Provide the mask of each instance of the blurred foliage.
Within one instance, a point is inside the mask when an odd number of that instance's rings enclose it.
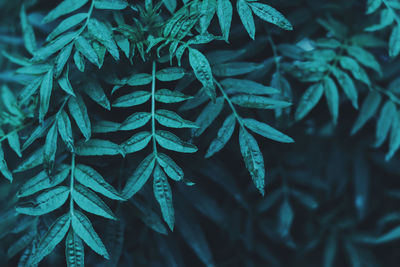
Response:
[[[286,1],[240,0],[56,0],[0,0],[0,177],[0,257],[6,266],[224,266],[397,266],[400,261],[398,250],[400,235],[400,163],[398,150],[400,146],[400,60],[400,0],[290,0]]]

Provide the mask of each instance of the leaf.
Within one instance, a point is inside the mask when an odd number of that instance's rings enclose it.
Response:
[[[21,150],[20,142],[19,137],[17,132],[9,132],[8,135],[7,140],[9,145],[15,152],[18,156],[18,157],[22,157]]]
[[[218,131],[217,136],[211,143],[206,153],[205,158],[208,158],[215,154],[215,153],[220,151],[226,144],[230,139],[232,135],[236,125],[236,120],[235,116],[231,113],[225,120],[221,127]]]
[[[255,31],[256,31],[255,27],[254,20],[251,9],[247,2],[244,0],[238,0],[237,3],[237,11],[241,20],[242,23],[249,35],[251,39],[255,40]]]
[[[167,230],[162,220],[159,216],[152,208],[152,207],[141,201],[140,200],[131,198],[131,202],[137,209],[139,214],[137,215],[143,222],[146,226],[150,228],[154,231],[161,234],[166,235],[168,234]]]
[[[261,65],[257,63],[249,62],[228,62],[230,63],[226,63],[215,65],[212,70],[214,75],[216,76],[220,76],[225,77],[242,75],[250,73],[260,69]]]
[[[289,201],[285,200],[282,204],[279,211],[279,225],[278,230],[281,236],[284,237],[288,236],[290,231],[291,226],[293,222],[293,216],[294,218],[293,210],[290,205]]]
[[[69,111],[86,140],[89,140],[91,136],[91,125],[86,106],[82,98],[78,93],[75,97],[71,97],[68,102],[68,105]]]
[[[80,51],[75,51],[74,56],[73,55],[74,62],[76,66],[79,71],[84,72],[85,66],[84,58],[83,57],[81,53],[78,52]]]
[[[54,118],[52,117],[48,119],[47,119],[34,130],[29,137],[25,142],[22,147],[22,150],[24,150],[30,146],[33,142],[39,138],[44,135],[44,134],[51,125],[52,125],[53,121]]]
[[[54,40],[53,40],[48,44],[35,51],[34,58],[32,59],[39,61],[43,61],[50,57],[52,55],[57,52],[63,48],[76,38],[78,34],[77,32],[69,32],[60,36]]]
[[[400,226],[394,228],[393,229],[386,233],[381,235],[382,236],[377,237],[374,243],[376,244],[380,244],[390,242],[394,240],[396,240],[400,238]]]
[[[150,74],[146,73],[137,73],[139,74],[134,74],[127,78],[127,84],[133,86],[138,86],[150,84],[152,80],[152,76]]]
[[[34,216],[38,216],[49,213],[59,208],[65,203],[68,198],[70,192],[68,187],[64,186],[58,186],[42,193],[35,198],[32,202],[21,203],[16,207],[16,211],[19,213]]]
[[[12,174],[9,170],[6,162],[4,158],[4,153],[0,143],[0,171],[3,176],[11,182],[12,182],[13,178]]]
[[[374,12],[381,6],[382,2],[382,0],[368,0],[367,3],[367,7],[366,14],[370,14]]]
[[[79,238],[79,236],[75,234],[73,230],[70,230],[67,236],[65,243],[65,254],[67,263],[67,267],[83,267],[84,265],[84,247],[81,238]]]
[[[141,127],[148,123],[152,116],[151,117],[151,113],[145,112],[136,112],[128,117],[121,125],[119,128],[119,130],[133,130]]]
[[[23,88],[19,94],[18,99],[19,103],[24,104],[31,99],[31,97],[35,94],[42,82],[42,77],[38,77],[32,81],[27,85]]]
[[[247,94],[264,95],[277,94],[280,92],[278,89],[260,84],[251,80],[227,78],[221,81],[221,85],[226,89],[226,93],[231,94],[242,93]]]
[[[189,51],[189,62],[193,70],[196,77],[202,84],[207,95],[214,101],[215,101],[216,95],[214,82],[210,65],[207,59],[201,52],[196,49],[190,48]]]
[[[342,67],[342,68],[347,70],[351,72],[356,79],[361,81],[368,85],[372,84],[371,83],[368,77],[368,76],[362,67],[360,67],[358,63],[353,59],[349,57],[342,56],[340,59],[340,64]]]
[[[349,76],[349,75],[342,71],[337,68],[333,68],[332,71],[333,75],[335,76],[343,90],[347,97],[351,100],[352,104],[355,109],[358,109],[358,93],[352,80]]]
[[[35,151],[28,156],[23,162],[18,165],[17,169],[14,170],[14,172],[21,172],[38,166],[42,164],[43,164],[43,147],[41,147]]]
[[[391,133],[389,143],[389,150],[386,155],[385,158],[386,161],[390,160],[399,148],[400,146],[400,116],[399,112],[396,113],[393,119],[391,130]]]
[[[20,252],[30,244],[33,240],[37,234],[36,228],[35,230],[29,230],[19,238],[8,248],[7,253],[8,258],[11,258],[18,254]]]
[[[51,166],[53,165],[57,148],[57,138],[58,134],[57,129],[57,125],[55,122],[48,132],[46,137],[43,154],[44,158],[44,162],[45,162]]]
[[[190,121],[186,120],[185,120],[179,116],[179,115],[172,111],[161,109],[160,109],[155,112],[155,118],[161,125],[172,128],[197,128],[196,124]]]
[[[51,188],[63,182],[67,177],[70,172],[70,166],[63,165],[57,169],[57,173],[53,176],[49,175],[45,169],[33,177],[23,184],[18,192],[17,197],[21,198],[29,196],[34,194],[42,190],[46,189]]]
[[[223,37],[226,41],[228,40],[230,31],[232,18],[233,10],[230,0],[217,0],[217,13],[218,19]]]
[[[165,173],[172,179],[176,181],[180,181],[184,179],[184,175],[183,171],[170,157],[165,154],[161,153],[157,153],[157,160],[158,164],[162,167]]]
[[[55,221],[50,227],[46,233],[41,239],[36,251],[33,256],[29,261],[29,266],[33,266],[41,261],[45,257],[51,253],[54,249],[62,240],[65,236],[69,228],[71,221],[69,214],[64,214]]]
[[[120,145],[126,154],[133,153],[141,150],[145,148],[150,141],[152,137],[151,133],[147,131],[142,132],[137,133]]]
[[[324,90],[322,85],[319,83],[313,85],[308,88],[302,96],[296,110],[295,117],[296,120],[300,120],[306,116],[316,105],[319,101],[322,96]]]
[[[172,200],[172,194],[170,186],[168,183],[167,178],[164,173],[158,164],[155,168],[153,176],[154,176],[153,181],[153,187],[154,195],[158,203],[159,203],[164,220],[168,225],[171,231],[173,231],[175,219],[174,214],[174,210]]]
[[[197,147],[192,144],[184,142],[178,137],[170,132],[161,130],[157,130],[156,133],[156,140],[159,145],[164,148],[170,150],[183,153],[193,153],[197,151]]]
[[[121,10],[124,9],[128,6],[128,3],[125,1],[127,0],[96,0],[95,3],[95,8],[100,9]]]
[[[87,83],[81,86],[85,88],[85,92],[90,98],[101,106],[108,110],[110,110],[110,103],[104,91],[99,82],[98,82],[94,80]]]
[[[66,112],[62,110],[57,118],[57,125],[58,131],[62,139],[69,149],[70,151],[74,151],[74,141],[73,136],[71,123],[69,117]]]
[[[64,0],[64,1],[60,3],[57,7],[50,11],[43,20],[42,23],[48,23],[62,16],[77,10],[83,6],[89,1],[87,0]]]
[[[106,25],[98,20],[94,18],[89,19],[88,28],[89,33],[103,45],[104,45],[113,58],[118,61],[119,59],[119,51],[117,46],[113,38],[112,37],[112,30]]]
[[[99,237],[93,228],[92,224],[86,216],[78,210],[74,210],[71,220],[72,227],[74,231],[92,250],[106,259],[110,258],[108,253],[104,245]]]
[[[246,167],[248,170],[256,187],[262,195],[264,195],[265,179],[265,170],[263,157],[258,145],[257,142],[252,135],[247,132],[244,128],[240,128],[239,135],[239,141],[241,153],[243,157]]]
[[[76,49],[92,63],[96,65],[100,68],[101,65],[100,64],[98,56],[92,46],[87,39],[81,36],[78,36],[75,41],[75,45]]]
[[[91,139],[85,142],[81,142],[77,144],[75,150],[76,150],[76,154],[82,156],[92,156],[111,155],[115,155],[119,154],[124,155],[124,154],[119,145],[107,140],[97,139]]]
[[[368,67],[380,73],[382,72],[381,69],[380,65],[373,55],[364,49],[358,46],[348,46],[347,48],[347,52],[359,62],[366,67]]]
[[[185,71],[183,68],[175,67],[167,67],[169,68],[165,68],[156,72],[156,78],[160,81],[166,82],[178,80],[184,77],[185,75]]]
[[[28,20],[25,8],[25,4],[24,6],[23,4],[20,13],[20,17],[22,29],[23,36],[25,47],[28,51],[30,53],[33,55],[37,48],[36,40],[35,35],[33,29]]]
[[[126,199],[130,198],[140,190],[147,181],[149,178],[154,168],[155,164],[155,159],[153,154],[150,154],[142,161],[131,176],[129,177],[127,182],[122,192],[122,196]]]
[[[231,100],[233,103],[243,107],[251,108],[272,109],[281,108],[285,108],[291,106],[291,103],[289,102],[284,101],[266,97],[262,96],[250,95],[236,95],[231,98]]]
[[[69,67],[67,66],[66,70],[63,72],[61,76],[57,81],[62,90],[63,90],[70,95],[74,96],[74,97],[76,96],[72,87],[70,83],[68,75],[69,75]]]
[[[142,104],[146,102],[150,99],[151,95],[151,93],[146,91],[135,91],[135,92],[122,96],[118,98],[113,102],[112,106],[115,107],[129,107],[138,105]]]
[[[175,11],[177,5],[176,0],[162,0],[162,1],[167,9],[172,13]]]
[[[325,97],[328,104],[328,107],[334,124],[336,125],[337,123],[339,111],[339,96],[338,89],[335,83],[331,78],[327,77],[326,77],[323,82],[324,90]]]
[[[215,102],[216,103],[209,102],[208,104],[202,111],[196,120],[195,123],[199,128],[195,129],[194,128],[192,132],[195,137],[196,137],[200,136],[211,124],[218,116],[221,112],[223,108],[224,104],[224,98],[222,97],[218,97]]]
[[[82,164],[78,164],[75,169],[75,177],[78,182],[94,191],[99,193],[111,199],[118,200],[124,200],[120,195],[111,185],[107,183],[104,179],[97,171],[90,167]]]
[[[365,124],[368,120],[374,116],[380,104],[382,98],[380,94],[375,91],[371,91],[367,96],[362,105],[358,116],[355,122],[351,131],[351,135],[353,135],[361,129]]]
[[[72,197],[76,204],[81,208],[86,211],[109,219],[116,220],[115,216],[109,207],[92,191],[83,186],[76,184],[74,186],[74,190],[72,190]]]
[[[254,2],[250,2],[249,4],[251,8],[255,15],[256,15],[261,19],[265,21],[273,24],[285,30],[293,30],[293,28],[291,24],[280,12],[268,5],[262,3]]]
[[[95,133],[105,133],[116,132],[120,130],[120,128],[121,124],[116,122],[110,121],[100,120],[102,121],[97,121],[94,125],[92,131]]]
[[[71,16],[62,21],[58,26],[53,29],[51,33],[47,36],[46,41],[49,41],[53,39],[57,36],[70,29],[75,26],[79,24],[83,21],[88,17],[88,14],[86,13],[79,13]]]
[[[397,113],[396,106],[393,102],[389,100],[384,105],[381,110],[376,126],[376,138],[375,147],[378,147],[382,145],[386,138],[390,130],[392,123],[392,122],[395,117]]]
[[[193,98],[193,96],[188,96],[178,91],[173,91],[166,89],[159,89],[161,90],[157,90],[155,94],[155,100],[159,102],[166,103],[176,103],[188,100]]]
[[[293,143],[294,141],[292,138],[286,135],[266,124],[262,122],[260,122],[254,119],[248,118],[244,118],[243,121],[244,125],[250,130],[266,138],[280,142],[285,143]]]
[[[53,85],[53,69],[51,69],[44,75],[40,88],[40,99],[39,114],[39,118],[40,122],[43,122],[45,116],[49,108],[50,99],[52,91]]]
[[[400,26],[398,25],[396,25],[393,29],[390,36],[389,43],[389,56],[393,58],[397,56],[400,52]]]

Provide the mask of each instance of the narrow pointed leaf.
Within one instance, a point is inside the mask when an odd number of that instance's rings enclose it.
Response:
[[[65,254],[67,265],[67,267],[83,267],[84,265],[84,248],[83,243],[81,239],[78,235],[75,234],[73,230],[70,230],[67,236],[65,243]]]
[[[147,131],[143,131],[145,132],[141,132],[137,133],[120,145],[126,154],[131,153],[133,153],[141,150],[145,148],[150,141],[152,137],[151,133]]]
[[[254,119],[249,118],[245,118],[244,120],[243,118],[244,125],[250,130],[260,135],[272,140],[285,143],[293,143],[294,141],[292,138],[284,134],[270,126],[262,122],[260,122]]]
[[[155,118],[161,125],[172,128],[197,128],[196,124],[190,121],[184,119],[179,116],[179,115],[172,111],[161,109],[160,109],[155,112]]]
[[[158,203],[159,203],[164,220],[168,225],[171,231],[173,230],[175,221],[173,204],[172,201],[172,194],[171,189],[168,183],[167,178],[162,170],[158,164],[155,168],[153,176],[154,176],[153,181],[153,187],[154,195]]]
[[[176,181],[180,181],[184,178],[184,174],[183,171],[170,157],[163,153],[158,153],[157,156],[157,160],[158,164],[162,167],[165,173],[172,179]]]
[[[75,97],[71,97],[69,101],[68,100],[68,105],[69,111],[86,140],[89,140],[91,136],[91,125],[86,106],[82,98],[78,93]]]
[[[211,143],[206,153],[205,158],[209,158],[210,157],[221,150],[226,144],[230,139],[234,131],[236,124],[236,119],[235,117],[232,113],[231,115],[227,117],[219,130],[217,134],[217,136]]]
[[[170,132],[161,130],[157,130],[156,133],[156,140],[159,145],[164,148],[170,150],[183,153],[193,153],[197,151],[197,147],[192,144],[184,142],[178,137]]]

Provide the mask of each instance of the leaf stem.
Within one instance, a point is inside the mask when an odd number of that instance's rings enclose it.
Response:
[[[244,128],[244,124],[241,117],[238,113],[236,109],[231,101],[229,97],[225,92],[222,86],[214,79],[215,82],[218,88],[222,94],[225,100],[226,100],[232,111],[239,124],[242,128]]]
[[[152,131],[153,149],[154,156],[158,155],[157,154],[157,149],[155,135],[155,87],[156,61],[153,61],[152,68],[152,88],[151,105],[151,109]]]

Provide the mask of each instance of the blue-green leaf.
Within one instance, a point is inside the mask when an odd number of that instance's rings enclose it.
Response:
[[[267,22],[274,24],[283,29],[288,30],[292,30],[293,28],[290,22],[278,11],[270,6],[266,4],[255,2],[250,2],[249,4],[251,8],[255,15],[256,15],[261,19]]]
[[[160,109],[155,112],[155,118],[161,125],[172,128],[197,128],[196,124],[190,121],[184,119],[179,116],[179,115],[172,111],[161,109]]]
[[[172,200],[172,194],[171,189],[166,176],[162,170],[159,165],[156,165],[153,176],[153,187],[154,195],[158,203],[159,203],[164,220],[168,225],[171,231],[173,230],[175,219],[174,214],[174,210]]]
[[[81,238],[77,235],[75,234],[73,230],[70,230],[67,236],[65,243],[65,254],[67,263],[67,267],[83,267],[84,265],[84,247]]]
[[[112,36],[112,31],[108,26],[96,19],[92,18],[91,18],[88,24],[88,29],[89,33],[103,45],[105,46],[108,51],[112,56],[115,60],[119,60],[119,53],[118,48]]]
[[[90,98],[101,106],[108,110],[110,110],[110,103],[104,91],[99,82],[93,80],[81,86],[84,87],[84,91]]]
[[[313,85],[308,88],[302,96],[299,103],[295,114],[295,118],[296,120],[300,120],[306,116],[316,105],[319,101],[322,96],[324,90],[322,84],[318,83]]]
[[[215,87],[212,74],[211,68],[209,63],[207,59],[201,52],[196,49],[190,48],[189,51],[189,62],[193,70],[196,77],[202,84],[206,93],[213,100],[215,100],[216,96]]]
[[[193,153],[197,151],[197,147],[192,144],[184,142],[178,137],[172,133],[167,131],[160,130],[156,130],[156,140],[158,144],[162,147],[166,149],[183,153]]]
[[[39,119],[42,123],[49,108],[50,100],[51,95],[53,87],[53,69],[51,69],[44,75],[40,88],[40,98],[39,115]]]
[[[57,36],[68,30],[73,27],[77,25],[83,21],[88,17],[88,14],[86,13],[79,13],[71,16],[62,21],[57,27],[53,29],[51,33],[47,36],[46,41],[49,41],[53,39]]]
[[[157,90],[155,94],[155,100],[159,102],[166,103],[176,103],[188,100],[193,98],[193,96],[189,96],[182,93],[178,91],[173,91],[166,89],[159,89],[161,90]]]
[[[33,59],[38,61],[45,60],[49,57],[63,48],[76,38],[78,34],[77,32],[69,32],[60,36],[56,39],[51,41],[50,43],[35,51],[34,57]]]
[[[157,160],[158,164],[162,167],[165,173],[172,179],[176,181],[180,181],[184,178],[184,174],[183,171],[170,157],[163,153],[158,153],[157,156]]]
[[[271,87],[252,81],[253,80],[239,79],[228,78],[221,81],[221,85],[226,89],[226,93],[231,94],[241,93],[246,94],[264,95],[277,94],[281,91],[277,89],[272,87]]]
[[[328,107],[334,124],[337,124],[338,117],[339,111],[339,95],[337,87],[335,83],[331,78],[327,77],[326,77],[323,82],[324,90],[325,97],[328,104]]]
[[[91,125],[86,106],[82,98],[78,93],[75,97],[71,97],[68,102],[68,105],[69,111],[86,140],[89,140],[91,136]]]
[[[247,0],[238,0],[237,3],[237,11],[241,20],[243,25],[248,33],[251,39],[255,39],[255,32],[256,30],[254,20],[251,9],[249,5],[246,1]]]
[[[50,11],[43,20],[42,22],[44,23],[48,23],[62,16],[72,12],[80,8],[85,5],[88,1],[89,0],[64,0],[64,1],[60,3],[57,7]]]
[[[260,122],[254,119],[248,118],[244,118],[243,121],[244,125],[250,130],[266,138],[280,142],[287,143],[293,143],[294,141],[292,138],[284,134],[270,126],[262,122]]]
[[[397,56],[400,52],[400,26],[398,25],[396,25],[393,29],[390,36],[389,43],[389,56],[393,58]]]
[[[25,4],[24,6],[23,4],[20,13],[20,17],[23,35],[24,43],[27,50],[33,55],[37,47],[35,35],[33,29],[28,20],[25,8]]]
[[[378,147],[382,145],[389,133],[393,120],[397,114],[397,110],[395,105],[392,101],[388,100],[384,105],[381,110],[376,126],[376,139],[375,146]]]
[[[270,109],[285,108],[291,106],[291,103],[286,101],[274,99],[272,98],[262,96],[250,95],[236,95],[231,98],[231,100],[233,103],[243,107],[251,108]]]
[[[145,125],[151,118],[151,113],[145,112],[136,112],[128,117],[121,125],[119,128],[119,130],[133,130],[141,127]]]
[[[131,153],[133,153],[141,150],[145,148],[150,141],[152,137],[151,133],[147,131],[145,131],[137,133],[120,145],[126,154]]]
[[[126,0],[96,0],[95,3],[95,8],[100,9],[121,10],[124,9],[128,6],[128,4]]]
[[[46,136],[44,147],[44,162],[45,162],[51,166],[54,162],[57,148],[57,138],[58,134],[57,127],[57,123],[54,123],[52,127],[49,130]]]
[[[209,158],[210,157],[221,150],[226,144],[230,139],[232,135],[236,125],[236,120],[235,116],[232,114],[226,118],[223,124],[219,130],[217,134],[217,136],[211,143],[206,153],[205,158]]]
[[[333,68],[332,71],[333,75],[335,76],[337,80],[347,97],[351,100],[352,104],[355,109],[358,109],[358,92],[355,87],[353,80],[351,79],[349,75],[337,68]]]
[[[211,124],[218,116],[221,112],[223,108],[224,104],[224,98],[222,97],[218,97],[215,102],[216,103],[210,102],[208,104],[202,111],[196,120],[195,123],[199,128],[195,129],[194,128],[192,132],[195,137],[196,137],[200,136]]]
[[[58,131],[62,139],[69,149],[70,151],[74,151],[74,141],[73,136],[71,123],[69,117],[66,112],[63,109],[57,118],[57,125]]]
[[[138,105],[142,104],[146,102],[150,99],[151,95],[151,93],[147,91],[135,91],[135,92],[122,96],[118,98],[113,102],[112,106],[115,107],[129,107]]]
[[[361,129],[369,119],[370,119],[375,115],[378,108],[381,102],[382,97],[381,96],[378,92],[374,91],[373,91],[368,94],[361,107],[360,111],[351,131],[351,135],[353,135]]]
[[[75,45],[76,49],[92,63],[99,67],[99,69],[101,65],[100,64],[98,56],[96,52],[93,48],[92,46],[87,39],[81,36],[78,36],[75,41]]]
[[[160,70],[156,72],[156,77],[158,80],[166,82],[178,80],[184,77],[185,73],[185,71],[183,68],[175,67],[169,67]]]
[[[5,178],[12,182],[13,178],[12,174],[9,170],[6,162],[4,157],[4,153],[1,144],[0,145],[0,171]]]
[[[21,151],[21,147],[18,133],[16,132],[9,132],[8,135],[7,140],[9,145],[15,152],[19,157],[22,157]]]
[[[230,0],[217,0],[217,14],[222,34],[225,40],[227,41],[229,37],[229,34],[231,26],[232,17],[233,9]]]
[[[75,150],[78,155],[83,156],[92,156],[111,155],[115,155],[119,154],[124,155],[124,154],[119,145],[107,140],[97,139],[91,139],[85,142],[81,142],[77,144]]]
[[[63,90],[67,93],[75,97],[76,96],[73,89],[68,77],[69,73],[69,66],[67,66],[65,70],[62,74],[60,78],[57,81],[62,90]]]

